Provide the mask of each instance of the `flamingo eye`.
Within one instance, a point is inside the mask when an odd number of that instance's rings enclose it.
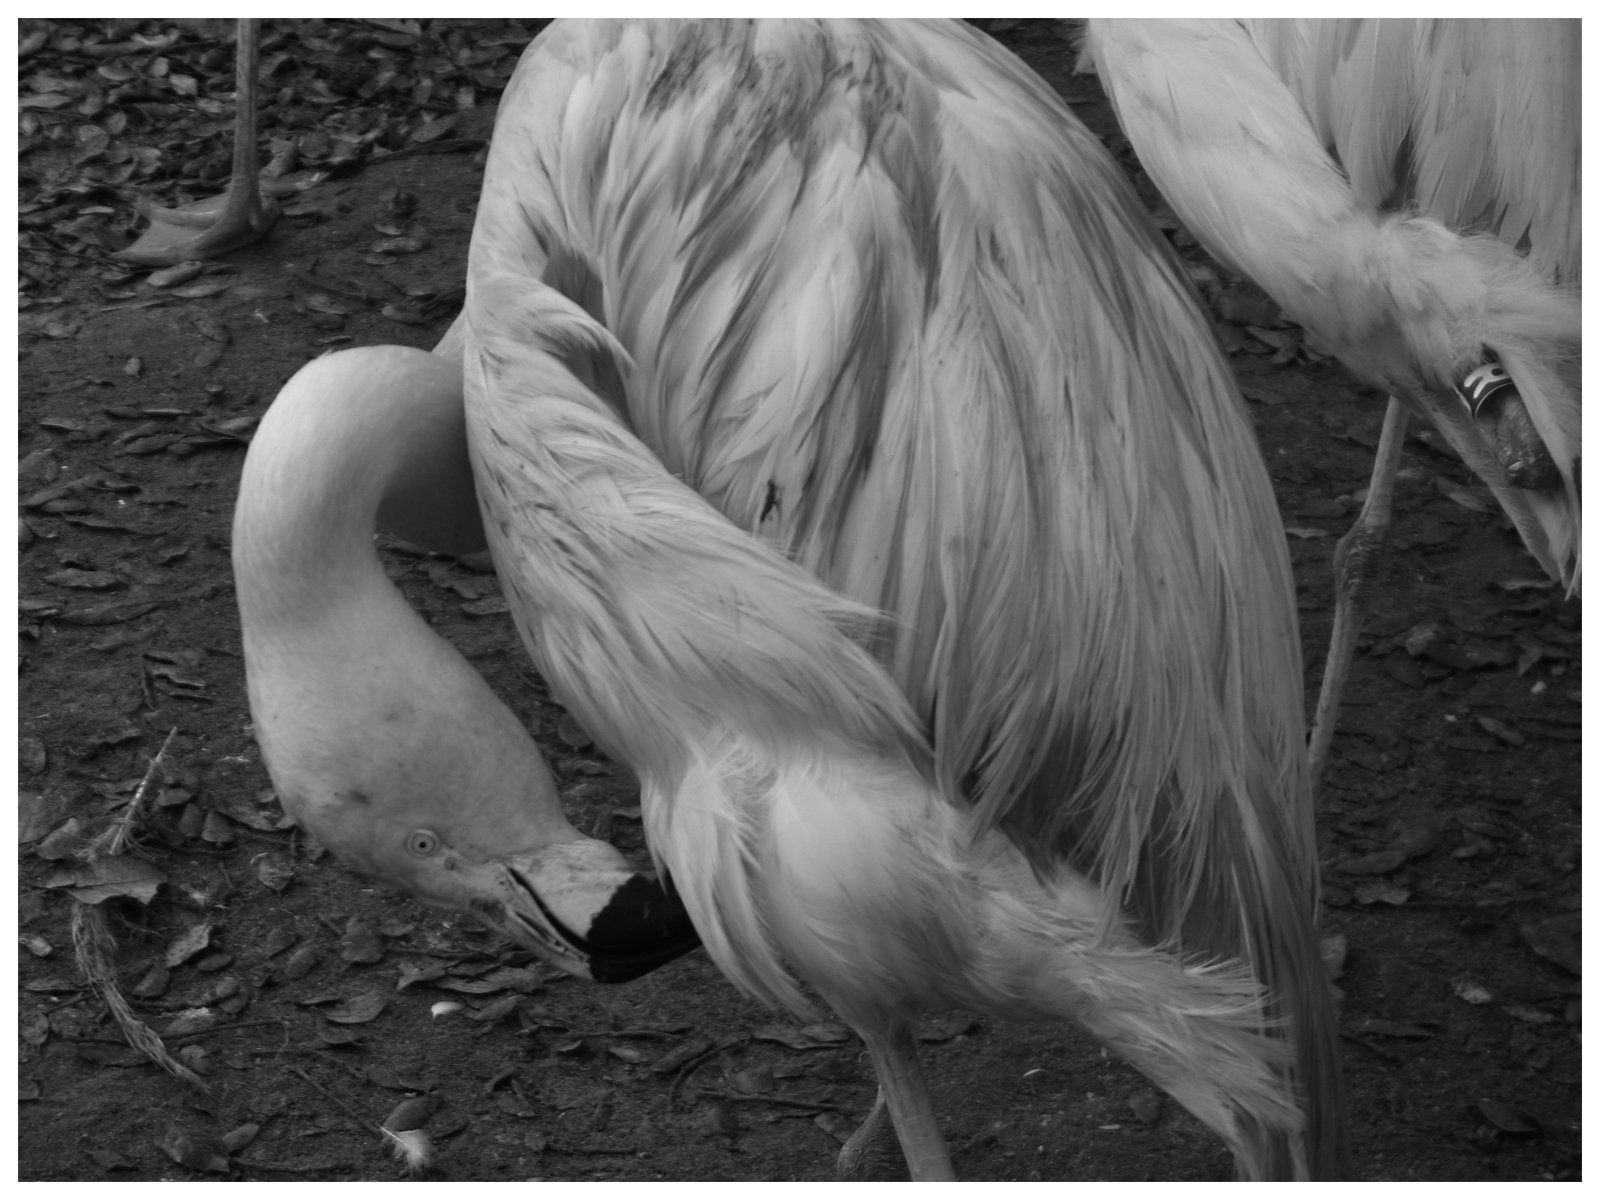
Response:
[[[436,853],[440,845],[440,839],[433,831],[426,829],[417,829],[410,834],[407,840],[407,849],[412,853],[420,857],[427,857]]]

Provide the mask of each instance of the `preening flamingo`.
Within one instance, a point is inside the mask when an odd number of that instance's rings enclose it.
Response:
[[[1085,49],[1141,162],[1179,217],[1212,255],[1256,282],[1353,372],[1391,395],[1367,504],[1336,552],[1337,608],[1310,752],[1314,782],[1325,764],[1371,577],[1381,556],[1408,411],[1426,416],[1492,491],[1545,571],[1575,591],[1579,585],[1581,388],[1580,27],[1575,20],[1289,20],[1091,21]]]
[[[465,663],[404,606],[370,548],[375,518],[442,549],[474,545],[479,533],[460,441],[462,401],[482,523],[520,632],[553,691],[613,757],[638,772],[648,842],[716,963],[744,993],[803,1014],[802,977],[865,1039],[880,1081],[879,1106],[847,1152],[870,1145],[888,1111],[914,1178],[949,1178],[950,1163],[914,1049],[918,1010],[953,1005],[1015,1018],[1073,1018],[1220,1133],[1246,1177],[1334,1176],[1347,1168],[1337,1035],[1313,926],[1318,888],[1292,579],[1269,482],[1228,366],[1177,263],[1106,152],[1038,78],[984,36],[960,24],[601,24],[553,24],[528,49],[502,99],[472,242],[466,311],[438,353],[354,350],[311,363],[288,384],[262,423],[245,468],[233,540],[253,715],[284,806],[328,845],[373,873],[473,912],[563,965],[613,883],[521,866],[572,840],[531,742]],[[636,940],[676,949],[669,916]]]

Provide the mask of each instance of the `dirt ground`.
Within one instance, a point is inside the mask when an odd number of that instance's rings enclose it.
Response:
[[[391,1180],[404,1174],[374,1125],[420,1123],[436,1147],[430,1178],[461,1180],[823,1180],[875,1090],[863,1047],[840,1026],[799,1028],[739,997],[700,951],[627,986],[591,987],[541,968],[503,941],[366,884],[282,826],[250,730],[228,554],[230,515],[250,424],[299,365],[335,345],[436,342],[454,313],[420,307],[461,284],[494,93],[482,85],[438,152],[372,158],[297,195],[272,234],[198,278],[229,289],[187,298],[112,269],[103,227],[128,211],[105,190],[71,190],[73,142],[24,147],[22,202],[98,218],[98,242],[38,221],[24,232],[19,432],[25,544],[20,555],[19,1177],[26,1180]],[[1342,1020],[1357,1169],[1370,1180],[1577,1179],[1580,1168],[1579,608],[1546,583],[1487,494],[1433,436],[1410,439],[1396,507],[1395,550],[1356,664],[1320,821],[1329,932],[1347,938]],[[959,1176],[973,1180],[1223,1179],[1232,1165],[1218,1140],[1076,1030],[939,1012],[928,1020],[923,1056]],[[1369,471],[1383,404],[1330,361],[1309,362],[1246,292],[1218,293],[1186,234],[1166,223],[1219,313],[1280,499],[1298,581],[1310,708],[1331,618],[1329,557]],[[540,739],[578,824],[643,858],[636,789],[626,770],[601,758],[534,677],[488,571],[390,548],[383,557],[406,597],[471,659]],[[134,1010],[206,1083],[201,1091],[132,1052],[75,964],[71,928],[82,840],[121,814],[173,729],[137,838],[160,886],[149,899],[106,899],[119,982]],[[1133,166],[1095,80],[1069,76],[1072,51],[1056,24],[1019,22],[997,30]],[[281,24],[277,49],[305,55],[303,37],[361,64],[361,24]],[[38,63],[85,64],[46,45]],[[268,101],[264,137],[289,110]]]

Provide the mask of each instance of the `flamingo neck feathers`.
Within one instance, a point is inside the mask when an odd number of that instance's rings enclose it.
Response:
[[[372,541],[380,511],[401,514],[395,524],[448,545],[471,546],[478,526],[461,421],[459,366],[420,351],[390,347],[348,352],[310,364],[288,383],[260,426],[244,470],[233,531],[234,563],[256,733],[287,811],[354,866],[382,875],[382,829],[398,822],[427,826],[449,816],[472,824],[497,851],[492,831],[501,828],[535,840],[577,837],[560,813],[546,766],[525,730],[466,661],[417,616],[387,577]],[[451,797],[471,796],[470,816],[453,811]]]
[[[258,605],[280,607],[290,620],[306,612],[306,604],[359,591],[374,570],[382,572],[370,540],[379,525],[428,548],[459,554],[485,548],[472,486],[461,417],[459,367],[424,352],[395,347],[373,347],[313,362],[288,383],[263,421],[243,484],[237,522],[245,568],[260,566]]]

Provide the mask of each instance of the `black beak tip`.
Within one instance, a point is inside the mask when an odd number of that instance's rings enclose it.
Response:
[[[641,874],[635,874],[617,890],[591,925],[585,939],[590,953],[589,964],[594,981],[605,983],[628,982],[700,946],[700,938],[688,914],[669,883]]]

